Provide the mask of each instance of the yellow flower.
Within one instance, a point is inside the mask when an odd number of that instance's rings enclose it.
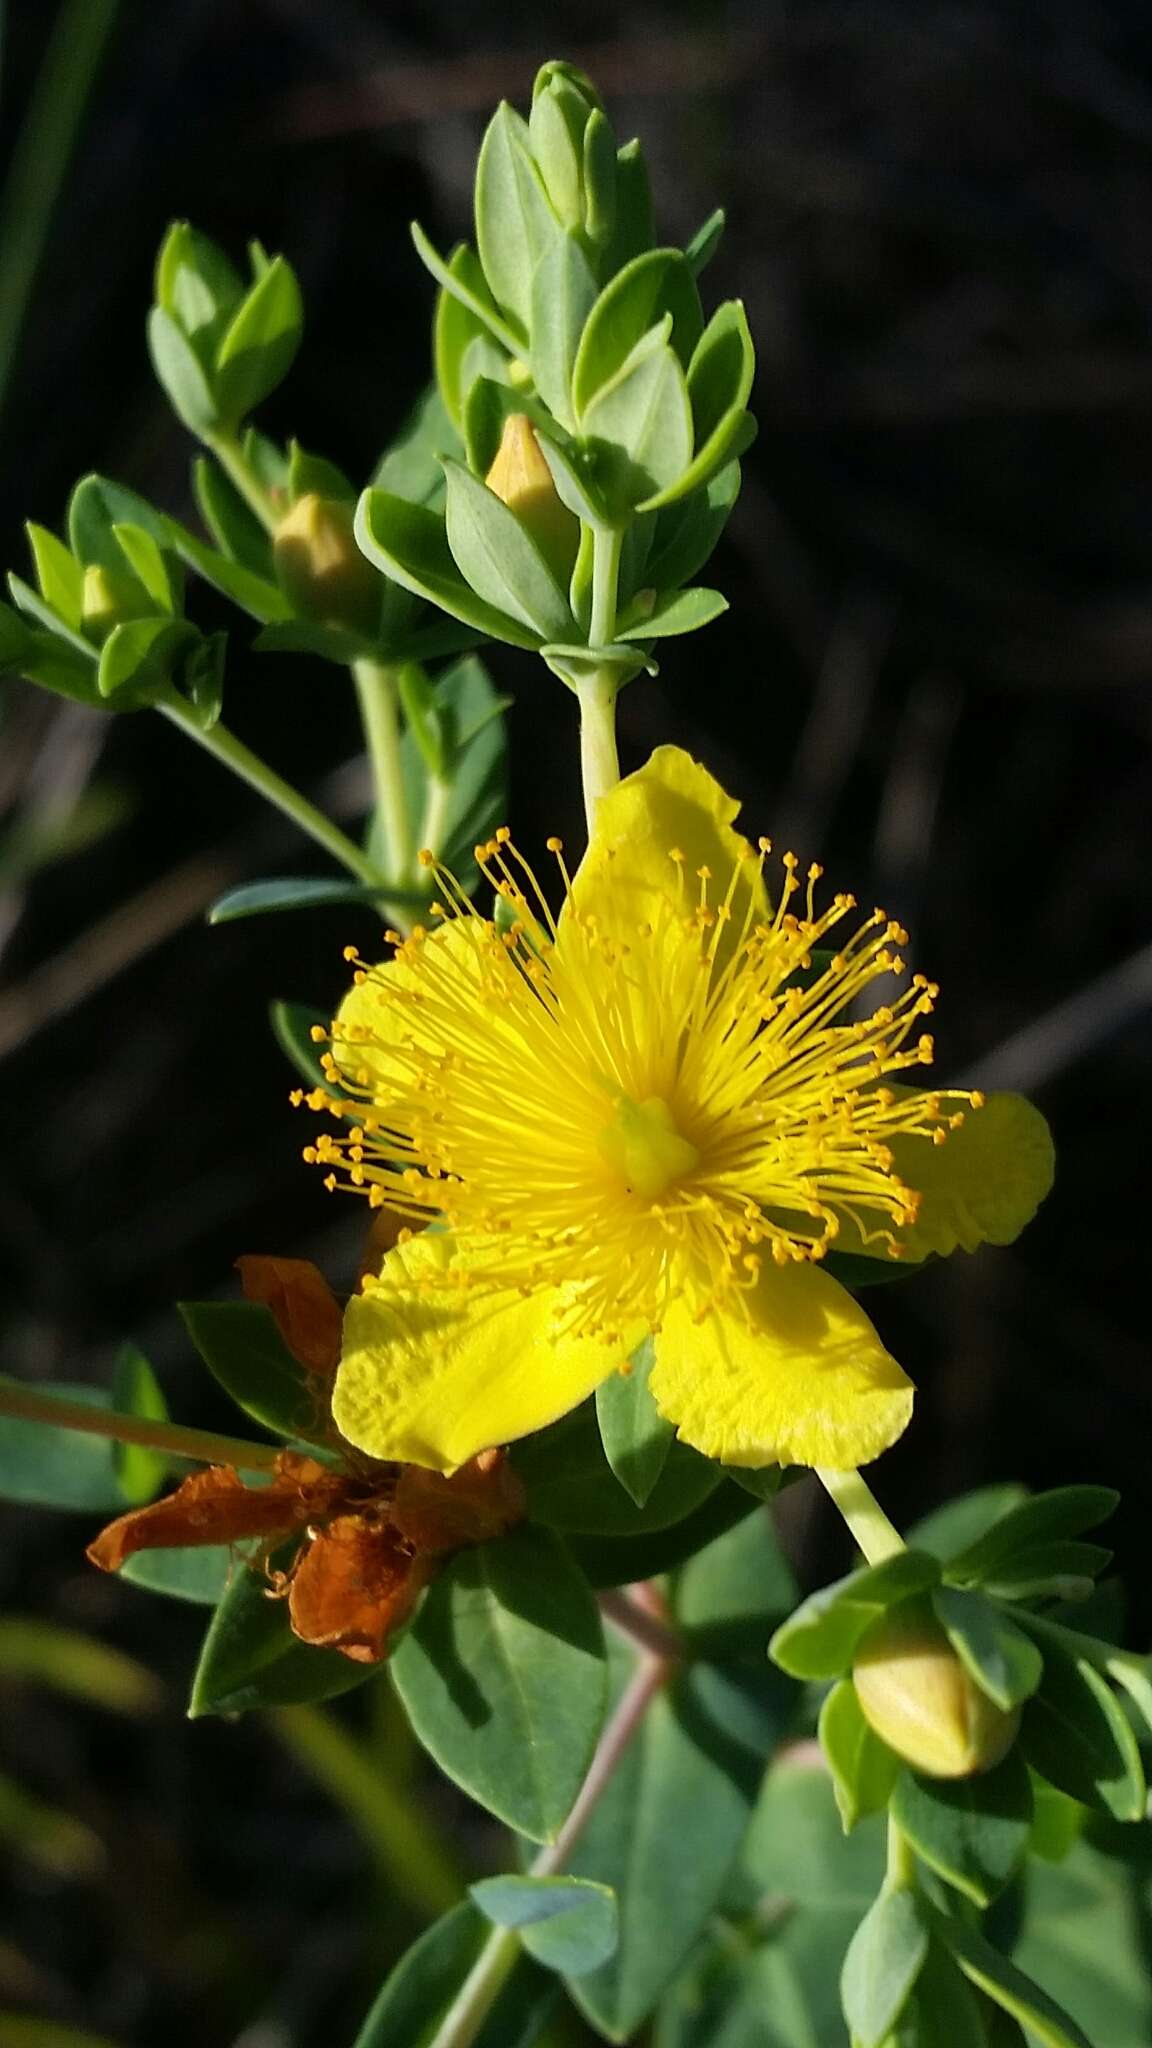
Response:
[[[797,1462],[848,1469],[878,1456],[907,1425],[913,1389],[859,1305],[818,1263],[833,1244],[884,1258],[1016,1234],[1046,1190],[1052,1165],[1043,1121],[1020,1099],[929,1093],[889,1082],[932,1058],[922,1026],[937,990],[899,958],[907,936],[879,910],[831,945],[855,904],[844,894],[817,908],[818,867],[802,881],[789,854],[773,906],[762,878],[768,842],[756,852],[732,828],[738,805],[686,754],[667,746],[600,801],[591,848],[574,879],[552,840],[564,895],[558,916],[503,830],[477,856],[499,899],[494,922],[479,914],[442,870],[439,923],[396,944],[391,962],[359,969],[323,1056],[329,1084],[304,1098],[351,1126],[308,1147],[305,1156],[431,1233],[406,1233],[348,1310],[333,1412],[346,1437],[373,1455],[446,1469],[542,1426],[577,1405],[651,1333],[656,1341],[651,1392],[680,1435],[708,1455],[745,1466]],[[989,1119],[994,1145],[964,1148],[970,1125]]]

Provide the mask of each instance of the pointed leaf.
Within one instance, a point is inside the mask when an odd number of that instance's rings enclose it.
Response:
[[[620,269],[601,293],[586,322],[573,369],[572,392],[576,414],[583,418],[598,394],[619,372],[641,339],[667,315],[671,317],[671,347],[686,370],[704,328],[698,292],[686,256],[679,250],[667,248],[646,251]]]
[[[329,1013],[306,1005],[276,999],[270,1006],[269,1014],[273,1033],[282,1050],[309,1086],[325,1085],[325,1078],[319,1060],[319,1046],[311,1035],[313,1027],[327,1031],[331,1023]]]
[[[488,124],[478,157],[475,178],[475,218],[477,247],[487,283],[500,304],[527,329],[531,313],[531,281],[535,268],[562,231],[549,202],[530,150],[527,123],[504,101]]]
[[[892,1817],[925,1863],[983,1910],[1002,1891],[1026,1855],[1033,1812],[1033,1798],[1028,1770],[1018,1751],[1011,1751],[993,1770],[962,1780],[930,1779],[905,1769],[900,1774],[891,1806]]]
[[[84,1510],[121,1510],[127,1505],[118,1476],[115,1446],[112,1441],[62,1427],[0,1416],[0,1499],[53,1508]],[[86,1403],[98,1409],[112,1406],[108,1392],[85,1384],[54,1382],[36,1391]]]
[[[597,296],[596,281],[577,235],[568,232],[553,242],[536,270],[532,281],[531,354],[532,373],[541,398],[564,427],[572,431],[576,425],[572,396],[573,367],[584,327]]]
[[[196,1348],[218,1382],[245,1413],[274,1433],[288,1438],[321,1439],[328,1433],[325,1391],[289,1351],[268,1308],[251,1302],[193,1302],[179,1304],[181,1316]]]
[[[832,1777],[836,1799],[845,1833],[850,1832],[860,1819],[886,1808],[900,1771],[899,1760],[880,1739],[865,1718],[850,1678],[838,1682],[826,1697],[819,1717],[818,1734]]]
[[[199,357],[175,320],[160,306],[154,306],[148,315],[147,334],[149,352],[156,376],[178,417],[198,437],[207,437],[219,424],[220,414],[216,398]]]
[[[929,1551],[946,1564],[981,1537],[1009,1511],[1028,1498],[1026,1489],[1014,1481],[986,1486],[947,1503],[918,1522],[907,1532],[907,1540],[912,1547]]]
[[[996,1575],[1012,1558],[1015,1552],[1050,1540],[1075,1537],[1097,1526],[1113,1513],[1120,1497],[1109,1487],[1074,1484],[1024,1500],[949,1563],[948,1579],[956,1584],[980,1583]]]
[[[948,1948],[964,1975],[1000,2009],[1020,2022],[1043,2048],[1094,2048],[1074,2021],[997,1949],[973,1926],[929,1908],[939,1940]]]
[[[587,441],[595,446],[598,482],[609,504],[619,509],[633,508],[660,493],[684,474],[692,457],[692,420],[683,368],[659,328],[634,349],[615,378],[599,390],[583,416],[582,429]]]
[[[859,1926],[846,1954],[841,1979],[841,1993],[845,2018],[858,2048],[882,2048],[905,2008],[928,1954],[929,1934],[920,1899],[910,1888],[893,1886],[884,1888]]]
[[[675,1430],[660,1414],[649,1390],[649,1377],[654,1359],[652,1340],[647,1337],[630,1362],[629,1373],[615,1372],[597,1390],[595,1401],[604,1453],[618,1480],[640,1508],[645,1505],[665,1466]]]
[[[586,1583],[554,1534],[527,1526],[498,1541],[460,1554],[431,1588],[415,1624],[392,1658],[392,1673],[414,1730],[442,1770],[483,1806],[535,1841],[554,1837],[583,1780],[602,1721],[605,1682],[604,1649],[600,1621]]]
[[[636,601],[616,626],[616,638],[628,641],[646,641],[695,631],[713,621],[728,609],[728,600],[719,592],[701,586],[656,597],[646,615],[642,606]]]
[[[284,620],[292,618],[291,604],[278,585],[267,576],[254,572],[249,566],[213,549],[174,519],[167,522],[171,544],[184,561],[197,570],[205,581],[262,623]]]
[[[454,252],[452,260],[445,262],[418,223],[412,222],[409,227],[413,243],[423,263],[445,292],[459,301],[512,357],[522,357],[526,349],[526,340],[522,327],[510,325],[497,308],[473,252],[463,244]],[[457,261],[463,248],[471,261]],[[445,404],[449,403],[448,394],[444,392]]]
[[[1144,1815],[1146,1793],[1140,1756],[1131,1726],[1102,1676],[1085,1658],[1071,1656],[1051,1638],[1044,1639],[1042,1684],[1024,1710],[1020,1740],[1029,1762],[1056,1787],[1083,1803],[1125,1822],[1139,1819]]]
[[[144,1589],[191,1603],[216,1607],[223,1597],[234,1574],[245,1569],[243,1546],[206,1546],[142,1550],[129,1557],[119,1569],[119,1577]]]
[[[685,247],[685,257],[694,277],[699,278],[714,254],[722,237],[726,222],[725,210],[719,207],[705,220]]]
[[[966,1668],[987,1696],[1007,1712],[1034,1694],[1041,1680],[1044,1662],[1034,1643],[988,1600],[976,1592],[942,1585],[932,1596],[937,1617]]]
[[[819,1679],[839,1677],[849,1666],[859,1642],[875,1620],[893,1604],[932,1587],[939,1579],[940,1568],[936,1560],[924,1553],[905,1550],[877,1565],[862,1569],[810,1596],[774,1635],[768,1651],[775,1662],[795,1677]]]
[[[362,495],[356,515],[356,538],[371,562],[405,588],[482,633],[518,646],[536,649],[544,636],[523,626],[519,618],[484,601],[459,572],[450,549],[444,520],[434,513],[381,490],[370,489]]]
[[[303,325],[303,308],[298,282],[291,267],[282,256],[274,258],[240,304],[218,348],[216,360],[216,390],[221,413],[231,424],[238,424],[282,382],[299,348]]]
[[[74,632],[80,632],[82,616],[84,575],[82,566],[68,548],[49,530],[30,521],[26,526],[41,593],[46,601]]]
[[[449,547],[459,571],[481,600],[515,619],[545,640],[563,640],[575,625],[566,598],[538,546],[508,506],[460,464],[449,460],[445,465],[447,484],[446,529]]]
[[[269,1581],[261,1570],[237,1568],[210,1622],[194,1679],[188,1711],[190,1719],[215,1714],[238,1714],[258,1708],[319,1701],[349,1690],[375,1675],[373,1666],[347,1658],[336,1651],[314,1648],[299,1641],[291,1631],[286,1599],[269,1598]],[[290,1553],[281,1552],[272,1565],[283,1569],[290,1561]]]
[[[334,904],[378,905],[386,889],[383,882],[378,886],[361,885],[337,876],[330,879],[279,877],[241,886],[228,892],[211,906],[206,918],[210,924],[218,924],[256,915],[312,908]],[[389,890],[389,900],[425,904],[428,898],[409,892],[399,897]]]
[[[110,1405],[119,1412],[147,1419],[164,1421],[168,1416],[167,1403],[149,1361],[134,1345],[124,1345],[119,1353],[114,1366]],[[158,1493],[168,1473],[170,1461],[166,1455],[139,1445],[115,1444],[114,1461],[121,1493],[126,1503],[134,1507],[148,1502]]]
[[[524,1948],[543,1966],[564,1975],[581,1976],[605,1963],[616,1949],[619,1935],[619,1918],[616,1896],[609,1886],[575,1878],[507,1875],[484,1879],[470,1886],[470,1897],[493,1925],[519,1930]]]

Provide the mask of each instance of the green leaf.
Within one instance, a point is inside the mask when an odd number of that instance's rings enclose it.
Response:
[[[440,506],[444,493],[443,458],[460,454],[460,438],[435,385],[429,385],[404,419],[398,431],[381,456],[370,482],[412,504]]]
[[[142,528],[162,549],[168,541],[168,520],[137,493],[97,473],[90,473],[78,482],[70,497],[68,511],[69,542],[73,552],[85,566],[96,564],[113,573],[124,571],[124,555],[114,529],[119,525],[130,524]]]
[[[119,1481],[115,1446],[112,1441],[62,1427],[0,1416],[0,1498],[25,1504],[67,1509],[121,1512],[128,1504]],[[55,1382],[37,1388],[38,1393],[54,1394],[63,1399],[80,1401],[97,1409],[111,1407],[110,1394],[86,1384]]]
[[[302,1004],[274,999],[268,1011],[274,1036],[286,1056],[309,1086],[325,1086],[325,1077],[320,1064],[318,1046],[311,1036],[313,1026],[328,1030],[332,1021],[329,1013]]]
[[[937,1587],[932,1599],[936,1615],[963,1664],[977,1684],[1006,1713],[1033,1695],[1042,1680],[1043,1660],[1034,1643],[990,1601],[977,1592],[946,1586]]]
[[[1043,2048],[1094,2048],[1074,2021],[1017,1967],[1005,1957],[973,1926],[927,1907],[940,1941],[946,1946],[965,1976],[997,2006],[1022,2024]]]
[[[672,1443],[660,1476],[643,1507],[637,1507],[620,1484],[605,1456],[594,1402],[588,1401],[554,1424],[512,1447],[511,1457],[527,1489],[531,1519],[559,1529],[596,1535],[633,1536],[668,1527],[696,1509],[721,1483],[722,1470],[683,1443]]]
[[[685,258],[695,278],[699,278],[717,249],[726,224],[725,210],[719,207],[705,220],[685,248]]]
[[[666,329],[656,328],[638,344],[615,378],[601,388],[583,416],[583,434],[596,451],[598,483],[610,505],[618,512],[644,505],[686,473],[692,454],[692,421],[683,369],[666,337]]]
[[[793,1608],[798,1593],[794,1576],[777,1540],[770,1516],[763,1508],[753,1513],[693,1555],[676,1576],[671,1594],[676,1619],[694,1656],[714,1660],[751,1657],[762,1671],[765,1640],[774,1623]]]
[[[207,914],[207,921],[213,925],[257,915],[340,904],[378,905],[386,892],[389,900],[425,904],[428,898],[409,892],[397,899],[395,892],[387,892],[383,883],[376,888],[335,877],[328,879],[279,877],[241,886],[227,892],[213,904]]]
[[[747,411],[730,415],[702,449],[698,449],[691,462],[667,485],[642,502],[638,508],[642,512],[658,510],[671,505],[703,487],[716,475],[740,458],[756,439],[757,427],[753,416]]]
[[[838,1682],[827,1695],[819,1716],[818,1734],[831,1774],[838,1808],[845,1833],[850,1832],[863,1817],[886,1809],[900,1771],[899,1761],[866,1721],[850,1678]]]
[[[1043,1542],[1077,1536],[1099,1524],[1113,1513],[1120,1497],[1112,1488],[1090,1485],[1072,1485],[1025,1499],[949,1563],[948,1578],[956,1584],[979,1584],[999,1574],[1017,1552]]]
[[[462,429],[464,405],[477,374],[506,381],[510,357],[479,313],[448,289],[438,292],[434,325],[434,359],[442,412],[456,430]],[[461,282],[474,300],[487,306],[489,317],[499,317],[473,250],[462,243],[452,253],[447,266],[449,273]],[[415,494],[405,490],[396,482],[377,475],[372,481],[418,502],[428,502],[442,486],[442,475],[437,465],[433,489]],[[458,452],[458,435],[454,431],[434,454],[453,455]]]
[[[220,550],[231,561],[268,585],[274,580],[270,535],[213,457],[201,456],[194,461],[192,468],[193,492],[201,517]],[[184,532],[173,520],[169,526],[176,532]]]
[[[441,257],[417,221],[411,222],[410,229],[412,240],[420,259],[445,292],[466,308],[511,357],[522,358],[526,351],[526,337],[520,324],[510,325],[497,308],[473,252],[464,245],[457,247],[448,263]],[[448,405],[448,393],[441,393]]]
[[[290,620],[292,616],[291,604],[277,584],[268,577],[255,571],[246,564],[214,550],[174,519],[167,522],[170,541],[180,557],[192,567],[214,588],[262,623]]]
[[[220,1385],[246,1414],[275,1434],[286,1438],[323,1439],[328,1432],[325,1390],[292,1355],[282,1339],[273,1316],[265,1306],[248,1302],[190,1302],[179,1304],[180,1313],[194,1345]]]
[[[199,635],[189,623],[165,617],[133,619],[114,627],[101,647],[97,679],[99,693],[107,700],[122,700],[134,706],[149,703],[171,682],[173,665],[181,651],[195,645]]]
[[[655,1359],[652,1338],[646,1338],[631,1360],[628,1373],[616,1372],[602,1383],[595,1396],[597,1416],[604,1453],[617,1478],[639,1508],[645,1506],[664,1468],[675,1432],[674,1426],[659,1414],[649,1388],[649,1376]]]
[[[976,1490],[944,1505],[916,1523],[907,1533],[907,1540],[911,1547],[930,1552],[946,1564],[981,1537],[1009,1511],[1028,1498],[1025,1487],[1013,1482],[995,1484]]]
[[[449,547],[459,572],[483,602],[516,619],[544,640],[564,639],[575,624],[565,596],[539,548],[514,513],[477,478],[455,461],[445,462],[447,485],[446,530]]]
[[[1152,2038],[1152,1990],[1147,1963],[1146,1932],[1149,1890],[1149,1830],[1146,1825],[1123,1833],[1133,1846],[1132,1863],[1087,1840],[1079,1840],[1057,1865],[1032,1862],[1028,1875],[1023,1932],[1013,1950],[1015,1963],[1069,2011],[1096,2048],[1144,2048]]]
[[[356,1663],[337,1652],[301,1644],[291,1631],[286,1600],[270,1598],[268,1581],[262,1571],[237,1569],[210,1622],[194,1678],[188,1713],[193,1719],[215,1714],[235,1714],[266,1707],[319,1701],[340,1694],[376,1675],[372,1666]],[[282,1566],[289,1560],[286,1552],[271,1561]]]
[[[219,345],[216,358],[216,390],[221,417],[236,426],[282,382],[299,348],[303,325],[303,307],[298,283],[291,266],[279,255],[266,268],[241,303]]]
[[[392,1658],[392,1673],[414,1730],[442,1770],[482,1805],[533,1840],[552,1840],[580,1787],[600,1728],[604,1696],[604,1647],[598,1614],[587,1585],[555,1535],[526,1525],[503,1539],[460,1554],[431,1588],[414,1626]]]
[[[477,247],[486,280],[497,301],[527,330],[531,314],[531,281],[535,268],[562,231],[549,202],[531,154],[527,124],[506,102],[502,102],[488,125],[478,156],[475,178],[475,218]]]
[[[185,220],[172,223],[159,250],[155,276],[156,301],[197,342],[214,339],[226,323],[229,314],[244,294],[243,280],[223,250],[207,236],[193,229]]]
[[[224,1596],[233,1575],[245,1570],[243,1546],[207,1545],[203,1546],[142,1550],[129,1557],[120,1568],[118,1576],[144,1589],[191,1603],[215,1607]]]
[[[536,386],[541,398],[564,427],[573,431],[576,422],[572,399],[573,368],[583,330],[597,295],[596,281],[577,235],[568,232],[553,242],[533,275],[531,298],[531,365]]]
[[[507,700],[499,696],[482,661],[470,654],[443,672],[437,680],[432,698],[444,750],[448,793],[440,810],[434,850],[465,887],[476,873],[474,846],[486,839],[502,818],[507,800],[507,741],[503,715]],[[426,821],[429,789],[426,773],[421,771],[415,734],[408,731],[402,742],[402,760],[413,813]],[[422,823],[422,839],[428,836]]]
[[[1016,1601],[1046,1597],[1070,1600],[1084,1599],[1092,1590],[1099,1575],[1112,1561],[1113,1553],[1101,1545],[1071,1540],[1038,1544],[1018,1551],[984,1583],[997,1597]]]
[[[721,1484],[683,1519],[660,1530],[640,1533],[632,1537],[604,1537],[568,1531],[566,1545],[593,1587],[598,1589],[631,1584],[672,1570],[718,1536],[745,1519],[754,1512],[755,1500],[737,1485]]]
[[[584,218],[585,232],[591,242],[602,246],[612,235],[616,219],[617,174],[616,149],[612,127],[603,111],[597,108],[592,111],[585,128],[583,150]]]
[[[647,594],[656,598],[647,612],[636,600],[617,624],[616,637],[622,640],[646,641],[694,631],[710,623],[728,610],[728,600],[719,592],[701,586],[655,597],[654,591]]]
[[[543,636],[524,627],[519,618],[494,607],[479,597],[458,570],[448,543],[445,521],[432,512],[379,489],[369,489],[361,496],[356,517],[356,539],[370,561],[401,586],[490,637],[535,650]]]
[[[929,1935],[919,1895],[907,1887],[885,1886],[862,1921],[847,1951],[841,1977],[841,1994],[845,2018],[858,2048],[882,2048],[904,2010],[928,1953]]]
[[[130,522],[118,522],[113,525],[112,532],[129,566],[158,611],[174,615],[180,611],[183,594],[177,566],[149,531]]]
[[[1044,1669],[1040,1687],[1024,1709],[1020,1739],[1027,1760],[1058,1789],[1085,1804],[1125,1822],[1140,1819],[1144,1813],[1146,1793],[1140,1756],[1130,1724],[1102,1676],[1086,1658],[1072,1656],[1048,1636],[1043,1641]]]
[[[649,176],[641,144],[634,138],[618,150],[616,158],[615,220],[600,266],[603,275],[613,277],[637,256],[651,249],[654,239],[653,209]]]
[[[616,1949],[619,1935],[619,1917],[615,1892],[605,1885],[578,1878],[509,1875],[486,1878],[470,1886],[470,1895],[485,1917],[497,1926],[519,1930],[524,1948],[542,1965],[565,1976],[581,1976],[605,1963]]]
[[[489,1937],[489,1924],[467,1899],[431,1927],[405,1953],[380,1992],[353,2044],[353,2048],[426,2048]],[[559,1995],[555,1978],[526,1956],[520,1956],[474,2038],[474,2048],[533,2048]]]
[[[702,489],[668,506],[657,515],[655,534],[645,572],[650,585],[661,590],[678,589],[699,572],[713,552],[739,494],[741,478],[739,464],[732,462],[716,473]]]
[[[221,630],[210,635],[199,637],[190,647],[180,666],[178,681],[194,715],[195,722],[201,732],[209,732],[218,721],[222,707],[226,665],[227,635]]]
[[[1017,1751],[1011,1751],[993,1770],[962,1780],[933,1779],[903,1769],[900,1774],[891,1806],[892,1815],[924,1862],[983,1910],[1001,1892],[1025,1857],[1033,1813],[1033,1796],[1027,1767]]]
[[[684,253],[670,247],[645,251],[618,271],[601,293],[587,318],[574,365],[571,388],[575,409],[588,435],[596,431],[585,418],[598,394],[618,376],[640,342],[669,316],[671,348],[686,370],[703,332],[703,317],[695,281]]]
[[[155,1420],[167,1420],[167,1403],[148,1360],[134,1345],[122,1346],[114,1365],[110,1404],[113,1409],[134,1416]],[[114,1444],[113,1449],[116,1472],[122,1496],[127,1504],[135,1506],[148,1502],[158,1493],[168,1473],[169,1461],[166,1455],[138,1445]]]
[[[729,463],[752,439],[756,429],[745,409],[754,377],[755,353],[744,309],[739,301],[729,301],[717,309],[698,344],[687,370],[687,385],[692,414],[694,457],[690,466],[649,501],[645,509],[655,509],[697,490]]]
[[[808,1679],[838,1678],[850,1665],[857,1646],[868,1629],[891,1605],[932,1587],[939,1580],[939,1564],[927,1554],[905,1549],[882,1563],[855,1572],[810,1596],[775,1633],[768,1651],[774,1661],[793,1676]]]
[[[719,1727],[706,1701],[702,1672],[689,1669],[655,1698],[601,1798],[570,1861],[570,1872],[612,1886],[622,1903],[620,1943],[614,1956],[597,1970],[570,1981],[571,1995],[597,2029],[615,2043],[630,2040],[681,1965],[714,1909],[744,1831],[760,1774],[758,1762]],[[622,1684],[632,1660],[623,1652],[615,1660]],[[670,1817],[677,1817],[682,1839],[670,1837]]]
[[[178,417],[197,437],[208,437],[220,423],[220,413],[214,393],[198,355],[171,315],[160,306],[154,306],[148,315],[147,336],[149,352],[156,376]]]
[[[353,507],[360,491],[339,467],[326,458],[304,449],[297,440],[291,439],[288,451],[288,495],[293,504],[304,495],[314,494]]]
[[[46,601],[73,632],[80,633],[82,617],[84,575],[82,566],[68,548],[49,530],[29,521],[26,528],[41,593]]]

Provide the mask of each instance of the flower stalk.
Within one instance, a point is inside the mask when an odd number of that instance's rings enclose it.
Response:
[[[858,1470],[840,1471],[818,1466],[816,1475],[841,1515],[861,1552],[870,1565],[878,1564],[906,1548],[903,1539],[883,1510]]]
[[[225,1464],[241,1470],[274,1470],[283,1446],[252,1442],[222,1434],[92,1406],[84,1402],[43,1394],[32,1388],[0,1380],[0,1415],[23,1421],[54,1426],[165,1452],[176,1458],[210,1464]]]

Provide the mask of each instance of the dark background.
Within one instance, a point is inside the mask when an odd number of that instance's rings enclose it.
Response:
[[[1150,1409],[1144,1252],[1151,1060],[1152,537],[1152,25],[1142,6],[1080,5],[550,5],[544,40],[536,8],[348,0],[125,0],[61,199],[0,427],[0,560],[24,570],[23,518],[58,526],[70,484],[96,467],[188,517],[188,441],[151,382],[142,335],[153,255],[169,217],[183,214],[239,253],[251,233],[291,256],[306,289],[307,345],[263,421],[365,476],[425,380],[432,291],[405,233],[416,213],[441,245],[464,233],[475,143],[497,98],[526,100],[537,63],[564,54],[593,70],[621,133],[645,138],[664,234],[682,242],[718,202],[730,220],[704,296],[744,296],[759,350],[757,441],[739,507],[710,573],[733,610],[699,638],[665,643],[658,682],[636,681],[621,705],[625,764],[665,737],[695,748],[747,804],[746,818],[910,923],[917,962],[940,979],[940,1074],[1028,1089],[1052,1120],[1060,1158],[1056,1193],[1018,1248],[956,1259],[869,1304],[922,1390],[914,1427],[875,1479],[899,1519],[988,1478],[1108,1480],[1126,1492],[1115,1541],[1126,1579],[1141,1583]],[[244,791],[154,715],[99,720],[22,687],[6,691],[0,739],[0,831],[48,825],[85,789],[120,809],[115,830],[0,894],[0,1319],[5,1369],[28,1378],[106,1379],[114,1346],[130,1334],[152,1355],[181,1419],[229,1426],[174,1320],[172,1299],[225,1291],[241,1251],[310,1255],[346,1279],[360,1222],[300,1166],[286,1070],[264,1024],[270,996],[330,1004],[343,982],[340,945],[372,930],[331,911],[206,929],[202,910],[230,881],[315,865]],[[383,1910],[357,1837],[263,1726],[180,1723],[201,1617],[87,1571],[85,1518],[6,1512],[0,1609],[48,1616],[122,1644],[164,1676],[171,1708],[142,1732],[33,1692],[4,1691],[0,1767],[87,1819],[106,1844],[102,1873],[55,1883],[0,1848],[0,2003],[98,2031],[124,2047],[289,2048],[349,2039],[375,1969],[412,1931],[399,1901]],[[356,754],[352,693],[333,667],[251,654],[236,619],[225,714],[247,740],[314,790]],[[512,822],[523,840],[580,827],[570,699],[529,658],[498,649],[492,665],[512,695]],[[46,9],[15,0],[6,37],[0,118],[8,148],[46,38]],[[809,1583],[845,1563],[844,1543],[817,1503],[795,1495],[790,1532]],[[195,616],[224,619],[203,592]]]

